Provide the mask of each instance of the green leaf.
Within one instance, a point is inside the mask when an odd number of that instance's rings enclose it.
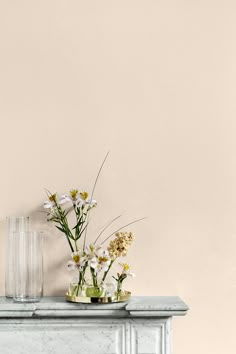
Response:
[[[69,235],[66,231],[66,230],[61,227],[55,225],[57,229],[64,233],[66,236],[67,237],[73,240],[75,240],[75,238]]]
[[[65,230],[64,229],[60,227],[55,225],[57,229],[64,233],[65,233]]]

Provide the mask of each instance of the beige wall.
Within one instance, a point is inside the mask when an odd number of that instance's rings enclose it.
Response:
[[[45,294],[63,294],[69,280],[65,267],[69,254],[64,238],[45,222],[41,214],[36,213],[44,199],[44,188],[63,193],[73,186],[90,189],[100,164],[107,151],[111,152],[98,184],[96,196],[99,203],[90,232],[91,239],[106,221],[122,213],[124,222],[148,215],[148,220],[133,227],[137,240],[128,257],[135,271],[137,278],[128,284],[134,295],[180,295],[192,308],[186,318],[174,319],[174,354],[235,353],[236,245],[236,142],[235,134],[236,50],[235,44],[236,26],[236,2],[231,0],[165,1],[111,1],[46,0],[36,1],[0,0],[0,112],[1,128],[0,149],[1,153],[0,218],[16,214],[31,214],[36,228],[45,230]],[[4,222],[1,226],[1,274],[0,293],[4,295]]]

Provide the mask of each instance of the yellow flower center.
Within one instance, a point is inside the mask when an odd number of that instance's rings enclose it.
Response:
[[[73,189],[70,191],[70,195],[73,200],[75,200],[77,196],[78,192],[78,190],[77,189]]]
[[[77,253],[76,255],[72,255],[74,256],[72,257],[75,263],[78,263],[80,261],[80,257]]]
[[[54,202],[56,202],[56,192],[55,194],[51,194],[49,197],[49,201]]]
[[[128,271],[130,267],[129,265],[124,263],[125,264],[122,264],[123,269],[126,271]]]
[[[88,197],[88,193],[86,192],[82,192],[81,191],[80,196],[82,200],[86,200]]]
[[[98,262],[101,263],[109,261],[108,260],[108,258],[106,257],[98,257]]]

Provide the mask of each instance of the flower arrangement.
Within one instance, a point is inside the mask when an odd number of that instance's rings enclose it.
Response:
[[[102,235],[112,223],[120,217],[119,216],[112,220],[100,233],[92,243],[86,245],[86,238],[90,218],[90,214],[97,205],[97,201],[92,198],[98,177],[105,160],[104,160],[97,176],[91,196],[85,191],[81,191],[78,189],[73,189],[67,194],[60,195],[47,191],[48,196],[48,200],[44,202],[44,208],[47,209],[47,220],[54,223],[57,229],[64,233],[69,245],[71,252],[71,260],[67,263],[68,270],[72,270],[77,271],[76,281],[72,282],[69,291],[69,296],[91,297],[116,296],[117,301],[122,293],[122,282],[129,276],[133,278],[134,274],[130,272],[130,268],[128,264],[124,263],[118,263],[122,270],[112,277],[116,281],[116,286],[110,282],[106,282],[107,276],[116,260],[127,255],[129,247],[134,240],[134,236],[132,232],[122,231],[125,227],[143,219],[139,219],[121,227],[113,232],[101,242],[99,242]],[[67,216],[73,211],[75,221],[71,227]],[[106,248],[103,244],[113,236]]]

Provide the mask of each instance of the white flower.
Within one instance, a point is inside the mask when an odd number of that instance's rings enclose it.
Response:
[[[96,200],[91,199],[91,198],[89,199],[88,197],[88,193],[86,192],[80,192],[80,198],[78,199],[78,203],[79,207],[83,206],[87,204],[90,206],[88,208],[90,209],[96,206],[97,204]]]
[[[74,270],[78,269],[77,270],[81,271],[86,262],[86,258],[84,256],[84,252],[80,250],[79,251],[73,252],[72,255],[72,260],[68,261],[67,265],[67,269],[70,271]]]
[[[96,206],[97,204],[96,200],[92,200],[88,198],[88,193],[86,192],[81,192],[79,193],[78,189],[72,189],[69,195],[65,194],[61,195],[58,202],[60,205],[67,203],[71,203],[79,207],[81,207],[87,205],[88,205],[88,210]]]
[[[89,263],[91,268],[93,268],[97,274],[98,273],[101,271],[107,272],[106,271],[108,270],[110,263],[110,261],[106,258],[100,259],[102,258],[99,258],[95,257],[91,259]]]
[[[64,203],[71,202],[72,201],[70,197],[67,195],[61,195],[59,198],[58,204],[59,202],[60,206],[62,204],[66,204]]]
[[[99,254],[100,250],[103,247],[100,245],[95,246],[92,242],[90,245],[86,247],[86,255],[88,260],[90,260],[95,257]]]
[[[86,255],[88,260],[90,260],[95,256],[97,247],[92,244],[90,244],[90,245],[86,247]]]
[[[130,271],[130,266],[126,263],[119,263],[122,268],[122,272],[121,274],[132,277],[133,279],[135,276],[135,274]]]
[[[58,204],[59,202],[60,206],[62,204],[68,203],[69,202],[75,204],[77,204],[79,199],[78,198],[78,189],[72,189],[71,191],[70,189],[70,194],[68,195],[64,194],[60,196]]]
[[[45,201],[43,205],[44,208],[47,209],[52,209],[54,207],[55,203],[50,201]]]
[[[99,245],[98,247],[97,245],[96,251],[96,255],[99,257],[109,257],[110,260],[109,253],[108,251],[103,249],[101,245]]]
[[[43,207],[47,209],[53,209],[56,205],[57,196],[56,193],[54,194],[50,194],[47,201],[44,202]]]
[[[75,262],[71,260],[69,262],[68,260],[67,267],[68,271],[72,271],[76,269],[78,269],[78,267],[77,267]]]
[[[90,267],[94,269],[96,273],[99,273],[101,271],[102,271],[106,272],[109,268],[111,261],[111,259],[107,250],[103,250],[101,246],[99,246],[91,252],[93,252],[91,255],[93,256],[89,259],[88,263]]]

